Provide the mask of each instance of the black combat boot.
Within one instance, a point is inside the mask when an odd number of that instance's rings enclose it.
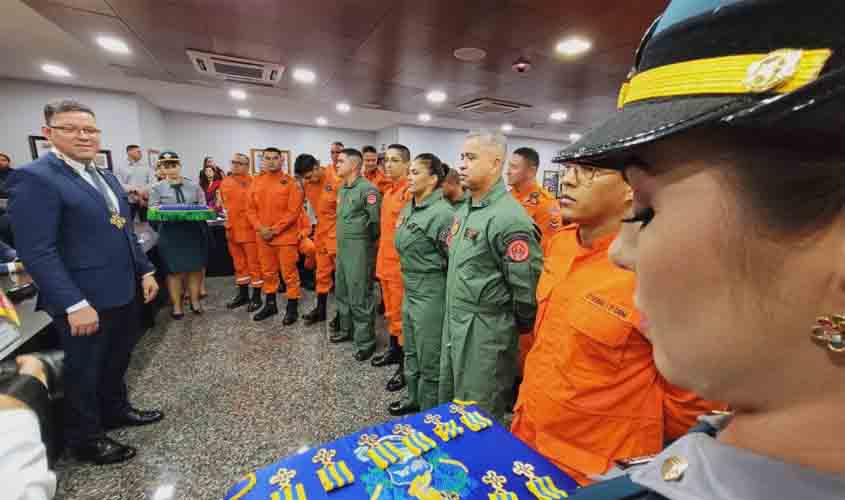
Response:
[[[298,299],[288,299],[286,308],[286,312],[283,321],[283,325],[288,326],[294,323],[298,320],[299,316],[298,309]]]
[[[261,308],[263,304],[262,297],[262,293],[260,288],[254,288],[252,294],[252,298],[247,308],[247,312],[253,312],[257,311]]]
[[[316,323],[326,321],[327,317],[326,311],[327,303],[327,294],[318,294],[317,299],[317,304],[315,308],[304,316],[305,324],[306,326],[310,326]]]
[[[227,309],[235,309],[249,303],[249,294],[248,285],[239,285],[237,294],[231,301],[226,304]]]
[[[276,301],[276,293],[266,294],[266,298],[264,306],[253,318],[254,321],[262,321],[273,316],[278,314],[278,311]]]

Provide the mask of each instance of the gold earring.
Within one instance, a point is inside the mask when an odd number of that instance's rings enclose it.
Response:
[[[831,316],[824,316],[817,318],[816,324],[812,330],[811,336],[814,340],[825,343],[830,351],[838,353],[845,353],[845,316],[841,315],[833,315]]]

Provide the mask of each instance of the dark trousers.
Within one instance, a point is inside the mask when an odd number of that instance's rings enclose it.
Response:
[[[93,336],[72,336],[66,316],[53,320],[65,355],[64,433],[67,444],[73,446],[104,435],[104,424],[125,412],[129,406],[125,376],[132,352],[142,336],[137,298],[127,305],[111,309],[98,311],[100,330]]]

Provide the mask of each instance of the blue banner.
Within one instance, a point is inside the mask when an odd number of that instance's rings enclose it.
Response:
[[[526,499],[555,500],[566,498],[577,486],[574,480],[516,438],[473,405],[445,404],[426,412],[369,428],[337,440],[280,460],[245,476],[225,496],[225,500],[297,500],[316,499],[349,500],[353,499],[390,500]]]

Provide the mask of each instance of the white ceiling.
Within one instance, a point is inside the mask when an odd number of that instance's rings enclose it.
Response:
[[[236,116],[236,108],[243,107],[250,109],[254,119],[291,123],[313,126],[316,116],[326,116],[331,127],[374,131],[401,124],[420,125],[416,115],[389,111],[355,108],[345,116],[335,112],[335,102],[321,102],[317,100],[296,100],[273,96],[251,95],[247,101],[237,102],[228,97],[228,88],[166,82],[126,76],[121,69],[109,66],[120,62],[120,57],[97,50],[92,51],[89,44],[84,44],[18,0],[0,0],[0,62],[0,77],[41,81],[136,93],[163,109],[226,116]],[[438,118],[435,111],[433,120],[425,126],[438,128],[459,129],[478,128],[479,122]],[[568,138],[556,132],[517,128],[510,135],[568,142]],[[39,69],[46,62],[59,63],[67,67],[75,76],[65,79],[48,76]],[[99,33],[90,33],[93,39]]]

